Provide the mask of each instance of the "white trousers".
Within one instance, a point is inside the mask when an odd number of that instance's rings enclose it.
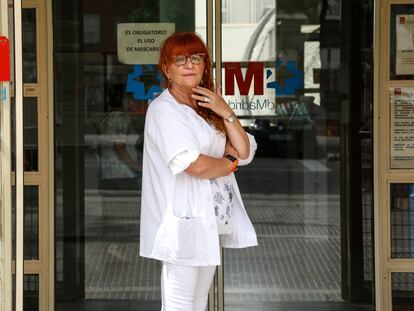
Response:
[[[161,311],[205,311],[207,306],[209,290],[215,273],[216,266],[182,266],[163,262],[162,267],[161,282],[162,307]]]

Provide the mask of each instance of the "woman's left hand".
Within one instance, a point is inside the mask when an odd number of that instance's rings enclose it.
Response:
[[[192,98],[197,100],[199,106],[205,107],[210,109],[223,118],[228,118],[232,116],[233,112],[232,110],[223,98],[221,92],[221,86],[217,88],[216,93],[206,88],[199,86],[192,88],[192,91],[196,94],[192,94]]]

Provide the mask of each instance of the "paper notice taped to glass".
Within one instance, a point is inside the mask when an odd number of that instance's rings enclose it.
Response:
[[[121,23],[117,25],[117,47],[118,59],[120,63],[132,65],[135,64],[157,64],[159,59],[161,43],[175,31],[175,23]]]
[[[390,88],[389,94],[390,108],[390,168],[399,168],[410,169],[414,168],[414,88],[403,87],[405,88]]]
[[[414,75],[414,14],[408,14],[406,15],[396,15],[396,75]]]

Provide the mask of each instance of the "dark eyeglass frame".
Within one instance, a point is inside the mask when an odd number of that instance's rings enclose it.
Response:
[[[182,66],[186,64],[188,59],[190,59],[191,63],[195,65],[202,64],[204,61],[204,57],[207,55],[204,53],[192,53],[194,54],[186,55],[182,54],[176,55],[173,56],[173,63],[178,66]],[[200,60],[196,59],[198,58],[202,58]]]

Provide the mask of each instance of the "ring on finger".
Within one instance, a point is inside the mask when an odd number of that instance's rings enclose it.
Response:
[[[210,98],[206,96],[205,98],[204,96],[204,102],[210,103],[211,102],[211,98]]]

